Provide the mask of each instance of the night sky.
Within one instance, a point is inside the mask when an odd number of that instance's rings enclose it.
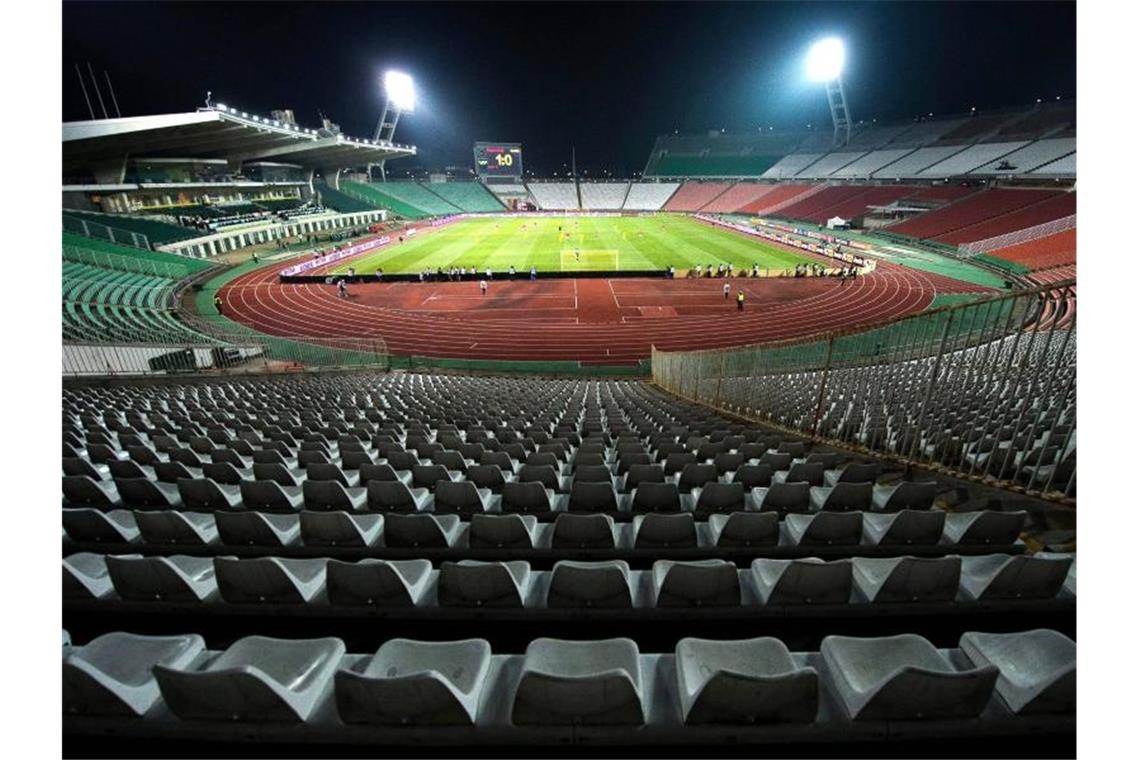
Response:
[[[810,42],[823,35],[840,35],[849,47],[845,78],[853,119],[889,120],[1032,103],[1037,99],[1076,96],[1076,2],[770,3],[283,3],[65,2],[63,6],[63,120],[89,119],[73,65],[90,61],[98,74],[109,71],[123,116],[194,110],[212,89],[214,101],[266,116],[274,108],[293,108],[300,124],[317,126],[321,110],[351,136],[371,137],[383,103],[378,81],[385,68],[401,68],[416,78],[418,111],[402,119],[395,138],[420,149],[408,167],[471,166],[474,140],[523,142],[525,168],[543,177],[561,171],[575,145],[579,171],[630,176],[643,169],[656,135],[723,129],[732,132],[830,123],[822,86],[803,81],[803,56]]]

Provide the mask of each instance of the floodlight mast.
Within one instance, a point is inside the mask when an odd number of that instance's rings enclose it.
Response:
[[[842,74],[845,57],[845,51],[842,41],[833,37],[818,41],[811,48],[808,55],[808,74],[810,78],[824,82],[834,129],[833,138],[833,147],[843,147],[849,142],[851,135],[851,121]]]
[[[387,71],[384,76],[383,83],[385,94],[385,106],[377,125],[373,140],[378,141],[391,142],[401,114],[406,111],[412,111],[414,107],[413,82],[408,75],[395,71]],[[386,182],[386,161],[381,161],[379,165],[383,182]],[[371,172],[373,164],[369,164],[369,178],[371,181]]]

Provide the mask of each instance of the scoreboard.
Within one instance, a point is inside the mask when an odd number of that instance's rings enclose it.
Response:
[[[475,169],[478,176],[483,177],[522,177],[522,155],[521,144],[515,143],[500,143],[476,142],[474,148]]]

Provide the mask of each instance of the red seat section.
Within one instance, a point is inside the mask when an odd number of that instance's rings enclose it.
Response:
[[[779,208],[789,203],[799,196],[814,191],[814,186],[806,184],[777,185],[773,190],[757,200],[745,205],[738,210],[743,213],[756,214],[763,214]]]
[[[1071,192],[1052,197],[1024,208],[936,237],[938,241],[953,244],[977,241],[1024,229],[1072,215],[1076,213],[1076,192]]]
[[[1059,191],[1043,190],[988,189],[969,195],[961,200],[888,227],[891,232],[919,238],[935,238],[948,242],[944,237],[950,233],[1032,205],[1060,195]],[[996,232],[986,236],[1002,234]],[[1022,227],[1033,226],[1028,223]]]
[[[987,255],[1020,264],[1034,270],[1049,268],[1076,262],[1076,229],[1072,228],[1061,232],[988,252]]]
[[[921,189],[908,197],[910,202],[927,202],[952,203],[982,190],[982,188],[975,186],[939,185]]]
[[[746,182],[740,182],[704,206],[700,211],[715,213],[732,213],[737,211],[747,204],[754,202],[776,189],[777,185]]]
[[[862,216],[869,206],[884,206],[910,196],[918,190],[918,186],[897,185],[865,188],[865,192],[842,201],[810,216],[800,217],[821,223],[836,216],[846,219],[850,219]],[[782,213],[787,215],[789,210],[785,209]]]
[[[664,210],[673,211],[697,211],[730,188],[733,183],[715,182],[690,182],[683,184],[664,206]]]
[[[779,211],[780,216],[788,218],[816,221],[822,221],[829,217],[826,212],[828,208],[864,195],[870,189],[865,186],[829,186],[812,195],[785,207]]]

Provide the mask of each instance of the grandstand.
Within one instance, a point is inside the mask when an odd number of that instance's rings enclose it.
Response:
[[[623,208],[630,191],[630,182],[597,182],[595,183],[581,183],[579,186],[581,198],[581,208],[589,210],[613,210]]]
[[[561,210],[580,208],[577,186],[573,183],[567,182],[532,182],[527,184],[527,188],[540,209]]]
[[[503,210],[503,204],[479,182],[437,182],[424,185],[425,188],[460,210],[468,212],[498,212]]]
[[[677,190],[679,183],[671,182],[658,182],[640,183],[632,183],[623,208],[627,210],[637,210],[646,211],[657,210],[663,207]]]
[[[732,183],[714,182],[698,182],[690,181],[684,183],[670,198],[663,208],[669,211],[697,211],[717,198],[728,190]]]

